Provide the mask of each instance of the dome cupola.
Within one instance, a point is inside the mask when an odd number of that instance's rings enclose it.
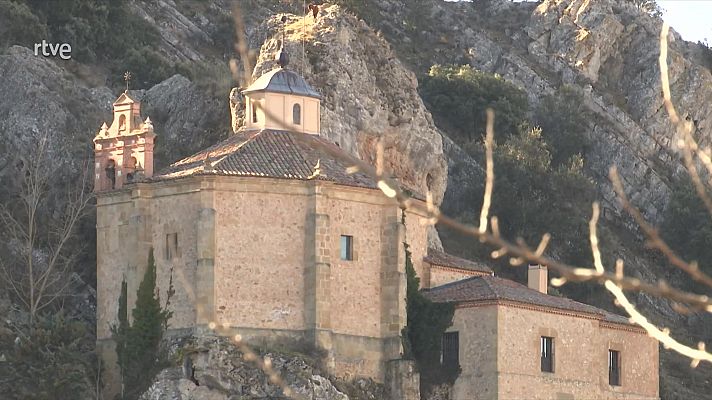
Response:
[[[291,131],[318,135],[320,131],[320,103],[321,97],[318,92],[307,83],[305,79],[295,72],[287,69],[289,58],[284,47],[284,38],[283,36],[281,48],[276,57],[277,64],[276,68],[262,75],[241,93],[245,96],[246,108],[246,130],[252,130],[271,129]]]

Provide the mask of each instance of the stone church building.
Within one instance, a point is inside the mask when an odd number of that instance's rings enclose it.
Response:
[[[171,278],[175,287],[169,331],[202,334],[242,335],[247,341],[304,340],[326,350],[326,365],[336,376],[367,376],[383,383],[390,361],[402,358],[401,332],[406,322],[405,240],[410,246],[414,265],[425,289],[434,300],[458,303],[453,327],[443,340],[443,362],[459,362],[463,371],[456,384],[456,400],[513,398],[536,393],[536,398],[566,399],[583,398],[657,399],[657,344],[629,322],[604,311],[497,278],[488,267],[428,247],[428,227],[417,213],[404,212],[393,199],[386,197],[368,175],[348,172],[347,154],[320,134],[320,95],[303,78],[283,65],[261,76],[245,90],[246,126],[225,140],[153,173],[154,132],[150,119],[140,117],[140,104],[126,91],[115,101],[111,126],[104,124],[95,138],[95,189],[97,197],[97,340],[107,360],[114,358],[109,326],[115,322],[122,279],[127,282],[130,309],[147,263],[149,249],[154,249],[161,296],[165,296]],[[614,367],[620,372],[619,380],[580,377],[592,368],[603,373]],[[539,370],[539,362],[553,362],[552,371]],[[605,361],[610,351],[618,352],[614,361]],[[546,276],[538,280],[546,288]]]

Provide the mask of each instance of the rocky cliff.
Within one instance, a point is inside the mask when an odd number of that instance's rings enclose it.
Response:
[[[594,144],[586,155],[586,171],[595,179],[605,206],[620,211],[608,178],[608,168],[617,165],[630,196],[652,222],[660,222],[673,183],[683,171],[679,156],[671,144],[674,130],[662,105],[660,75],[658,64],[661,18],[648,15],[627,1],[588,1],[549,0],[538,3],[517,3],[502,1],[467,3],[449,3],[438,1],[419,1],[420,13],[415,28],[404,23],[414,19],[413,9],[398,1],[369,2],[369,20],[392,42],[414,70],[423,73],[432,65],[454,63],[469,64],[478,69],[500,75],[525,90],[532,104],[564,85],[571,85],[583,92],[585,104],[595,115],[588,123],[588,134]],[[708,59],[702,56],[704,46],[684,41],[671,29],[668,61],[674,102],[682,115],[694,121],[702,143],[708,145],[712,130],[712,76]],[[448,186],[456,190],[468,182],[451,180]],[[459,202],[459,197],[446,195],[450,201]]]
[[[369,379],[359,379],[352,381],[347,381],[330,376],[321,370],[317,354],[307,355],[310,351],[304,347],[297,353],[294,348],[256,349],[249,349],[247,354],[227,338],[199,338],[187,337],[170,341],[170,357],[176,362],[177,366],[164,369],[157,377],[149,389],[141,396],[140,400],[157,400],[172,399],[195,400],[260,399],[284,399],[288,398],[332,400],[379,400],[386,399],[383,386]],[[271,370],[277,374],[279,381],[274,380],[262,369],[253,362],[253,356],[268,360]],[[289,397],[284,394],[286,388],[291,391]]]

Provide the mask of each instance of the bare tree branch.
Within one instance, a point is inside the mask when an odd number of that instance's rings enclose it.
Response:
[[[76,181],[76,188],[70,188],[67,193],[66,200],[56,211],[59,217],[45,215],[51,172],[46,164],[48,140],[46,134],[39,138],[35,154],[27,161],[15,202],[7,204],[0,204],[0,231],[14,256],[4,262],[0,263],[1,277],[17,299],[28,311],[31,321],[35,320],[39,312],[67,294],[67,289],[71,283],[69,276],[75,255],[67,255],[67,246],[77,226],[86,213],[92,197],[88,190],[89,164],[85,162],[80,179]],[[43,230],[47,235],[40,235]]]
[[[640,226],[644,233],[648,238],[648,245],[658,250],[675,266],[687,273],[696,281],[712,287],[712,278],[700,270],[697,263],[688,263],[678,256],[667,244],[660,236],[657,230],[647,222],[638,209],[631,204],[625,193],[622,182],[615,167],[611,167],[609,175],[615,191],[623,208],[633,217],[636,223]]]

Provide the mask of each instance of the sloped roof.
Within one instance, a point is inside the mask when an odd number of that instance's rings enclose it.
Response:
[[[129,95],[128,91],[126,91],[120,95],[114,102],[113,105],[126,104],[134,104],[135,100]]]
[[[246,94],[254,92],[264,91],[291,94],[295,95],[311,97],[320,99],[321,95],[314,89],[299,75],[293,71],[282,68],[277,68],[262,75],[246,89],[241,93]]]
[[[493,272],[491,268],[483,264],[451,255],[442,251],[431,248],[429,248],[426,256],[423,260],[431,265],[455,268],[491,274]]]
[[[424,294],[433,301],[438,302],[457,302],[455,303],[505,300],[567,311],[572,311],[600,316],[605,321],[623,324],[629,324],[628,319],[596,307],[585,304],[563,297],[548,295],[513,281],[493,276],[477,276],[433,288],[423,290]]]
[[[342,185],[372,188],[377,188],[376,182],[369,176],[359,172],[350,175],[345,171],[350,165],[338,158],[331,155],[341,153],[348,159],[352,157],[336,145],[317,135],[276,130],[262,130],[256,131],[240,132],[215,145],[174,163],[154,176],[150,180],[164,180],[196,175],[222,175],[264,177],[305,180],[315,179],[335,182]]]

